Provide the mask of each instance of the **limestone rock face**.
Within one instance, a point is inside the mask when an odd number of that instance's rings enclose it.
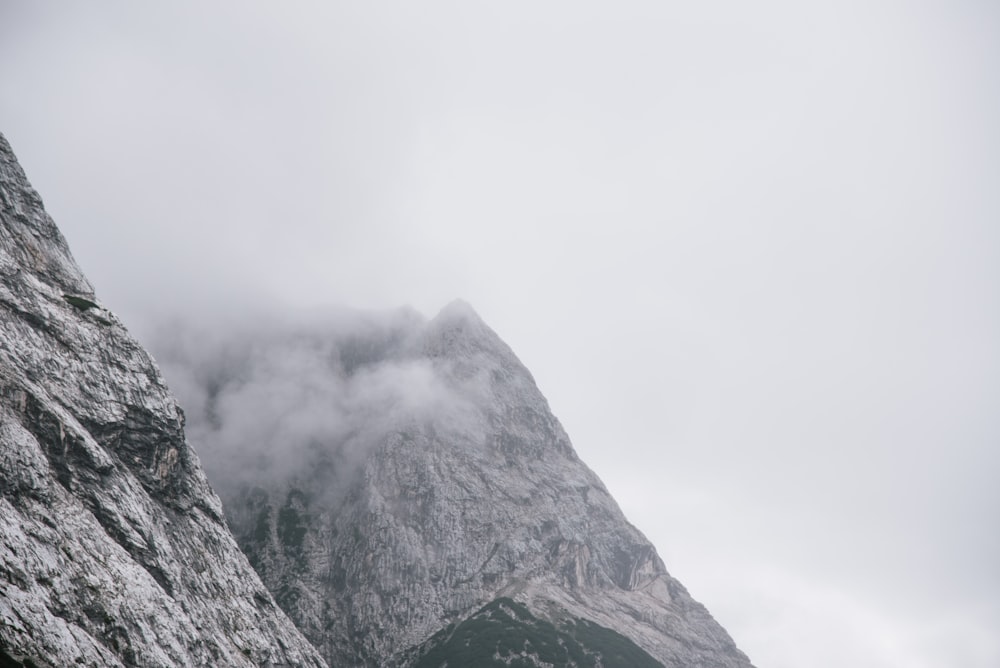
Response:
[[[238,548],[225,523],[221,503],[209,485],[195,453],[185,440],[183,417],[152,359],[98,299],[72,258],[64,240],[25,177],[4,137],[0,137],[0,663],[7,665],[62,666],[197,666],[326,665],[283,613]]]
[[[219,344],[214,367],[211,352],[200,347],[193,353],[165,345],[160,356],[168,376],[187,388],[189,410],[210,477],[221,492],[234,535],[278,601],[333,666],[421,665],[453,647],[430,647],[450,625],[477,623],[476,613],[495,600],[514,600],[534,619],[559,630],[593,628],[619,635],[667,667],[749,668],[750,664],[728,635],[665,568],[654,547],[624,516],[600,480],[579,458],[527,369],[468,305],[456,301],[429,322],[405,313],[385,316],[382,326],[291,327],[262,334],[250,327]],[[307,435],[290,425],[316,424]],[[301,394],[285,394],[294,385]]]

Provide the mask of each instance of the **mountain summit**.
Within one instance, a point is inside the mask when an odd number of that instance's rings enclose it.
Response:
[[[168,377],[182,380],[195,439],[223,500],[234,535],[278,602],[333,666],[641,666],[749,668],[750,664],[723,629],[666,569],[651,543],[629,523],[598,477],[581,461],[527,369],[466,302],[455,301],[427,322],[409,312],[341,315],[335,323],[289,324],[262,334],[252,323],[216,342],[217,350],[163,344],[160,357]]]
[[[204,322],[162,330],[157,354],[188,415],[187,422],[153,360],[95,295],[4,140],[0,141],[0,666],[354,666],[424,668],[503,666],[638,668],[752,668],[729,636],[667,571],[652,544],[628,522],[597,476],[581,462],[526,367],[467,303],[455,301],[429,321],[410,310],[369,313],[341,311],[303,321],[246,318],[240,325]]]
[[[152,359],[100,302],[70,255],[67,244],[28,183],[5,138],[0,135],[0,666],[319,666],[325,663],[279,608],[239,550],[223,519],[222,508],[183,433],[183,417]]]

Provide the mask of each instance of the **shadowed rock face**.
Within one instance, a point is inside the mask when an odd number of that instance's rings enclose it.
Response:
[[[281,442],[243,443],[248,449],[272,455],[276,464],[256,471],[253,484],[232,485],[237,467],[208,467],[219,489],[231,490],[223,499],[234,535],[280,604],[333,666],[406,666],[438,656],[427,643],[438,631],[472,618],[491,601],[511,598],[539,623],[558,628],[601,628],[668,667],[748,668],[750,664],[727,634],[666,570],[650,542],[626,520],[600,480],[581,462],[528,372],[510,350],[468,306],[457,301],[431,321],[389,319],[406,324],[358,356],[356,339],[314,328],[247,342],[246,331],[224,350],[254,350],[240,359],[229,357],[225,372],[211,377],[218,402],[232,406],[234,398],[268,394],[255,385],[281,384],[273,359],[295,359],[295,374],[307,367],[311,384],[322,389],[321,374],[340,380],[328,386],[330,409],[345,403],[371,415],[370,421],[292,446]],[[342,398],[363,376],[405,377],[390,370],[416,366],[426,371],[422,390],[395,395],[365,394],[367,404]],[[291,434],[265,425],[254,410],[254,430],[229,428],[239,413],[203,410],[191,404],[191,415],[211,415],[216,425],[204,431],[200,447],[208,459],[229,433]],[[205,364],[176,357],[166,362],[169,374]],[[300,467],[281,466],[282,452],[296,452]],[[323,350],[309,365],[300,363],[302,350]],[[300,402],[323,407],[316,397],[300,397]],[[370,429],[371,420],[385,422],[384,429]]]
[[[183,417],[152,359],[98,299],[72,258],[64,240],[27,181],[5,139],[0,136],[0,659],[5,665],[90,666],[324,665],[323,661],[282,612],[238,548],[223,519],[222,508],[184,436]]]

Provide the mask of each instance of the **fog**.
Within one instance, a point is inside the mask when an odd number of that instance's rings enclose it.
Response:
[[[577,448],[681,580],[760,667],[993,667],[1000,664],[1000,485],[1000,346],[1000,15],[994,2],[933,2],[509,3],[452,2],[170,4],[14,2],[0,6],[0,125],[103,301],[148,342],[170,317],[196,329],[249,311],[280,324],[295,309],[411,307],[428,317],[457,296],[468,300],[529,368]],[[254,373],[285,377],[308,362],[290,354],[286,364],[254,366]],[[367,382],[328,389],[333,405],[347,409]],[[400,370],[403,385],[435,382],[417,367]],[[250,385],[229,388],[258,401]]]
[[[453,361],[426,356],[429,323],[409,309],[372,313],[342,308],[318,314],[283,312],[247,313],[221,318],[205,315],[197,323],[176,320],[153,327],[147,341],[180,405],[185,409],[187,437],[198,452],[210,480],[225,501],[253,486],[276,489],[320,475],[327,503],[335,503],[355,480],[367,457],[393,433],[429,427],[456,447],[482,447],[486,436],[481,411],[488,400],[489,384],[480,374],[457,374]]]

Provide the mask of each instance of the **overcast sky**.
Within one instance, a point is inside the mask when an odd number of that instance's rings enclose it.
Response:
[[[787,2],[379,2],[83,3],[4,0],[0,5],[0,125],[104,302],[140,334],[157,318],[258,307],[281,313],[333,304],[380,309],[409,304],[429,316],[457,296],[469,301],[530,368],[582,457],[603,478],[632,521],[653,540],[670,569],[712,612],[760,668],[996,668],[1000,663],[1000,33],[1000,6],[987,0]]]

